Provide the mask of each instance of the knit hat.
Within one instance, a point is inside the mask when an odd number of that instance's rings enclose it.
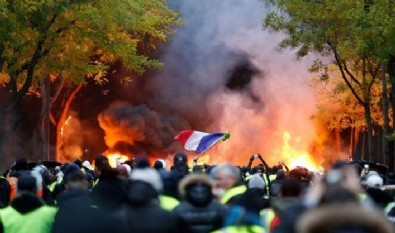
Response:
[[[141,181],[150,184],[157,192],[161,192],[163,186],[162,181],[158,172],[154,169],[147,167],[148,168],[138,169],[134,169],[131,174],[130,179],[133,181]]]
[[[266,185],[263,179],[259,174],[256,174],[254,175],[250,178],[248,182],[248,186],[250,189],[253,188],[264,189]]]
[[[64,173],[64,177],[66,178],[70,175],[81,171],[78,165],[77,165],[73,163],[74,164],[68,164],[65,169],[63,173]]]

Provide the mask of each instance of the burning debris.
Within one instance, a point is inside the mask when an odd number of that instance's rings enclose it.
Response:
[[[169,153],[172,153],[181,148],[173,139],[176,134],[183,129],[189,128],[188,123],[181,119],[174,116],[165,115],[151,110],[145,105],[132,106],[131,104],[124,102],[118,102],[113,104],[99,115],[98,120],[101,127],[105,132],[105,140],[110,152],[118,152],[124,155],[133,156],[165,156]]]

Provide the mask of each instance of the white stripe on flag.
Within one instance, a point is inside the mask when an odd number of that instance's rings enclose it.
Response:
[[[198,131],[194,131],[188,139],[184,145],[185,149],[192,151],[196,151],[202,138],[207,135],[210,135],[207,133],[200,132]]]

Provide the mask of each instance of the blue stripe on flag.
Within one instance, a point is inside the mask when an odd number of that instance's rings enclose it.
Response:
[[[196,150],[196,152],[201,153],[203,153],[213,145],[221,139],[224,135],[224,133],[213,133],[215,134],[210,134],[206,136],[202,137],[202,138]]]

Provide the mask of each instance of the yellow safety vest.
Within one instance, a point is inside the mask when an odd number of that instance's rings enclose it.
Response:
[[[1,211],[2,225],[3,223],[4,233],[50,233],[51,231],[53,222],[57,211],[56,208],[51,207],[47,206],[43,206],[29,213],[22,214],[20,213],[12,207],[8,207]]]
[[[261,210],[260,215],[262,217],[265,227],[266,225],[269,230],[270,226],[276,215],[273,209],[271,208],[267,208],[269,209],[265,209]]]
[[[388,214],[395,206],[395,202],[392,202],[388,203],[386,207],[384,209],[385,214]]]
[[[247,189],[245,185],[241,185],[228,189],[230,190],[227,190],[223,197],[221,199],[221,204],[225,204],[232,198],[237,195],[239,195],[244,193],[248,190]]]
[[[247,226],[245,225],[242,225],[238,226],[232,226],[226,227],[216,231],[210,233],[267,233],[268,231],[264,228],[260,226],[256,225]]]
[[[99,183],[99,179],[95,179],[97,180],[93,181],[93,187],[94,187]]]
[[[176,199],[172,197],[164,195],[160,195],[159,198],[161,208],[167,210],[167,211],[171,211],[176,207],[179,205],[179,201]]]
[[[269,180],[272,181],[276,179],[277,177],[277,175],[273,174],[271,175],[269,175]]]
[[[51,184],[49,188],[51,192],[53,192],[57,184],[58,184],[62,183],[63,179],[64,178],[59,178]]]

